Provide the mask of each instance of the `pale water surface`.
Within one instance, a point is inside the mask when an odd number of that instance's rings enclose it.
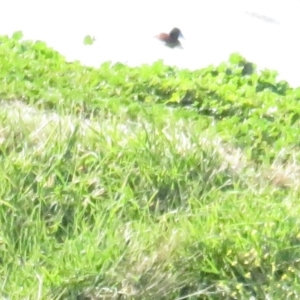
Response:
[[[1,2],[0,34],[10,34],[15,31],[22,30],[26,38],[43,40],[71,60],[77,59],[88,65],[98,66],[101,62],[109,60],[122,62],[134,65],[152,62],[162,58],[168,64],[194,69],[227,60],[230,53],[239,52],[249,60],[254,62],[261,68],[269,68],[276,69],[280,74],[280,78],[288,80],[293,86],[300,86],[300,77],[298,71],[300,64],[300,44],[298,40],[298,33],[300,26],[300,1],[290,0],[186,0],[74,0],[5,0]],[[167,49],[153,37],[158,33],[163,31],[167,32],[175,26],[180,27],[186,39],[182,42],[184,49]],[[83,38],[87,35],[96,36],[96,42],[91,46],[83,46]]]

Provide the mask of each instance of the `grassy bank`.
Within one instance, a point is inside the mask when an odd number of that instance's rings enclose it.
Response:
[[[1,99],[0,122],[0,205],[1,297],[9,299],[246,299],[252,297],[259,299],[294,299],[299,293],[300,250],[299,211],[299,107],[300,89],[293,89],[285,82],[276,82],[276,73],[268,70],[258,73],[255,67],[237,54],[233,54],[227,63],[196,71],[181,70],[166,66],[161,62],[136,68],[106,63],[98,68],[83,67],[78,62],[69,63],[59,54],[40,42],[20,41],[21,34],[15,33],[13,37],[0,37],[0,95]]]

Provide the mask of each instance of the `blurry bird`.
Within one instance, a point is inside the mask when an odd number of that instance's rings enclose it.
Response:
[[[178,38],[184,38],[182,34],[180,29],[176,28],[173,28],[169,34],[165,33],[161,33],[155,37],[166,44],[165,45],[171,48],[180,47],[182,47],[180,41],[179,42]]]

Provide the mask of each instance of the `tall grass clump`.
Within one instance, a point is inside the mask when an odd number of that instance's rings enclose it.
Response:
[[[254,65],[237,54],[231,55],[229,62],[195,71],[182,70],[167,66],[160,62],[133,68],[120,64],[105,63],[97,68],[84,67],[78,62],[66,62],[63,56],[51,49],[43,42],[22,41],[22,33],[16,33],[11,37],[0,37],[0,57],[3,67],[0,72],[0,225],[1,297],[7,299],[281,299],[295,299],[299,293],[299,172],[298,113],[299,89],[293,89],[285,81],[277,82],[275,72],[267,70],[258,73]]]

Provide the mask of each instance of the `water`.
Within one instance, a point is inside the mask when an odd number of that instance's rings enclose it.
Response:
[[[300,9],[300,1],[292,0],[206,0],[166,0],[162,1],[154,0],[75,0],[71,1],[51,0],[12,0],[1,3],[0,34],[10,34],[18,30],[22,30],[26,38],[42,40],[63,54],[69,60],[79,59],[85,65],[99,66],[103,61],[111,60],[136,65],[143,63],[150,63],[162,58],[168,64],[194,69],[227,60],[230,53],[239,52],[249,60],[254,62],[261,68],[267,68],[276,69],[280,74],[280,79],[287,79],[292,86],[300,86],[300,76],[297,75],[300,64],[300,44],[296,39],[300,21],[298,17]],[[182,42],[184,49],[168,49],[155,40],[154,36],[163,31],[167,32],[175,26],[180,27],[186,39]],[[96,36],[96,42],[91,46],[83,46],[83,38],[87,35]]]

